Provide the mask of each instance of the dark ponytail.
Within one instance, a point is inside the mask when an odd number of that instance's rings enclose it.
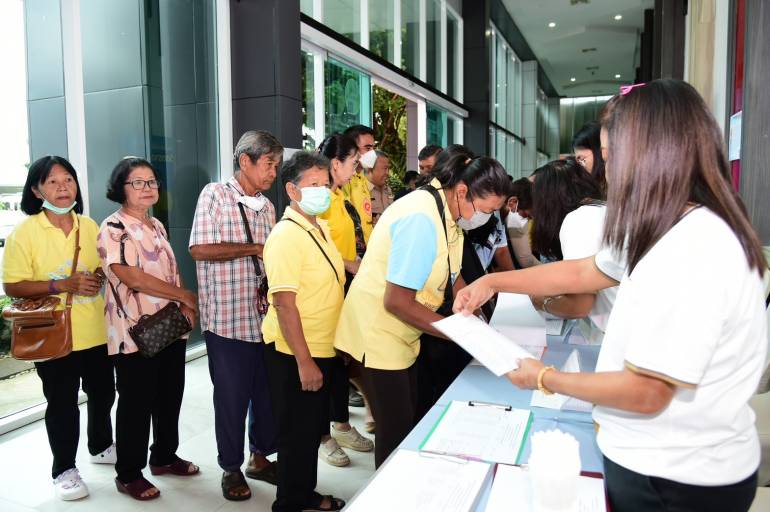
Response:
[[[432,177],[438,179],[443,188],[452,188],[458,184],[463,183],[468,186],[470,198],[483,198],[491,195],[509,198],[511,186],[510,178],[501,164],[495,159],[488,157],[469,158],[466,154],[458,153],[441,162],[437,162],[437,166],[432,173]]]
[[[352,137],[338,133],[336,133],[327,137],[319,146],[317,152],[321,154],[330,160],[335,158],[340,161],[343,161],[357,152],[357,146],[355,141]]]

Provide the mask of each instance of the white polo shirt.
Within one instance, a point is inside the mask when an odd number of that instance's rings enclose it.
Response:
[[[599,406],[595,407],[593,417],[600,426],[597,441],[603,453],[613,461],[635,472],[694,485],[711,486],[736,483],[750,476],[759,466],[760,452],[754,414],[747,402],[755,391],[762,371],[767,347],[765,311],[762,282],[756,270],[749,269],[744,251],[736,236],[723,220],[706,208],[701,207],[691,211],[650,249],[630,275],[623,276],[595,371],[621,371],[625,366],[651,371],[676,381],[691,384],[692,388],[677,386],[670,405],[655,415],[640,414]],[[596,256],[597,268],[614,277],[623,265],[606,250]]]
[[[605,205],[584,205],[571,212],[564,218],[559,235],[560,243],[564,260],[582,259],[596,254],[601,250],[606,209]],[[609,318],[617,293],[618,286],[599,291],[589,316],[591,322],[599,331],[595,334],[588,334],[589,338],[597,342],[601,342],[602,336],[606,329]]]

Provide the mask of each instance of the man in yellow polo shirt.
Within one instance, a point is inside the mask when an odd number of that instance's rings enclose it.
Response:
[[[370,169],[374,167],[377,157],[375,151],[375,134],[372,128],[362,125],[354,125],[345,130],[344,134],[355,140],[360,157],[358,169],[348,184],[343,187],[343,191],[360,215],[365,242],[367,243],[373,229],[371,195],[369,185],[369,181],[365,175],[365,169]]]

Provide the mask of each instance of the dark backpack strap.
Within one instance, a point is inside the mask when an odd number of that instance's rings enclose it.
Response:
[[[247,218],[243,204],[239,202],[238,205],[241,216],[244,226],[247,240],[249,244],[254,244],[254,242],[251,231],[249,223]],[[258,262],[258,258],[256,255],[252,255],[251,258],[254,264],[255,272],[257,277],[261,277],[262,273]]]
[[[444,292],[444,301],[437,312],[445,316],[449,316],[454,302],[453,295],[453,283],[451,277],[451,264],[449,254],[449,244],[447,228],[446,229],[445,211],[442,199],[438,191],[434,186],[427,184],[420,188],[427,191],[435,198],[440,220],[441,219],[447,245],[447,258],[448,272],[447,283]]]
[[[340,283],[340,279],[336,269],[328,256],[319,243],[315,236],[309,231],[308,231],[296,221],[290,218],[284,218],[284,220],[292,222],[302,229],[303,231],[307,232],[310,237],[314,242],[324,256],[331,268],[335,276],[336,280]]]

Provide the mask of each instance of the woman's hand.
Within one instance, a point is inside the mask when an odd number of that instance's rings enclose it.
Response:
[[[298,367],[302,390],[305,391],[317,391],[323,386],[323,374],[313,359],[310,358],[302,362],[298,361]]]
[[[195,312],[197,311],[197,294],[189,290],[182,288],[180,293],[179,300],[183,305]]]
[[[77,272],[65,279],[53,281],[54,286],[57,290],[83,296],[94,296],[98,294],[101,289],[102,283],[100,279],[92,274],[81,272]]]
[[[189,307],[182,303],[180,309],[183,315],[187,318],[193,328],[195,326],[196,320],[197,315],[196,310]]]
[[[357,273],[359,269],[361,260],[356,259],[358,260],[352,261],[348,260],[344,260],[344,264],[345,270],[349,273],[353,275],[357,274]]]
[[[540,296],[530,295],[530,299],[533,306],[537,311],[544,311],[543,306],[544,308],[543,303],[545,298],[544,296]]]
[[[488,276],[483,276],[472,283],[467,285],[457,292],[453,307],[454,313],[462,313],[465,315],[470,315],[493,297],[496,292],[488,282]]]
[[[537,378],[540,371],[544,366],[542,362],[538,360],[530,358],[519,360],[519,368],[506,373],[506,376],[512,384],[522,389],[537,389]]]

